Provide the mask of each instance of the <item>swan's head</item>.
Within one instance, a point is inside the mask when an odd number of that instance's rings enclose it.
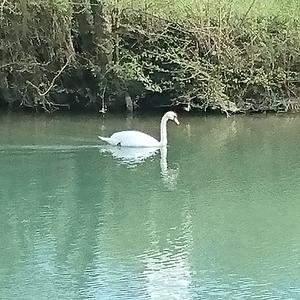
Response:
[[[171,111],[170,111],[166,113],[165,116],[168,120],[172,120],[173,121],[178,125],[180,124],[178,120],[177,114],[175,112]]]

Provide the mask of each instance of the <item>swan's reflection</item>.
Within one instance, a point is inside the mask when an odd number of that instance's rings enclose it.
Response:
[[[147,147],[143,148],[127,147],[117,147],[108,145],[100,147],[100,153],[107,153],[111,154],[113,158],[117,159],[118,163],[124,164],[128,167],[132,168],[144,162],[149,158],[155,156],[160,151],[160,162],[161,176],[163,181],[167,186],[167,187],[172,189],[176,187],[179,170],[178,168],[172,168],[168,167],[167,154],[167,146],[161,147]]]
[[[100,153],[109,153],[116,159],[121,163],[131,167],[143,162],[148,158],[155,155],[159,151],[158,147],[139,148],[129,147],[119,147],[107,145],[108,146],[102,146],[100,149]]]
[[[169,188],[173,189],[176,187],[177,183],[177,178],[179,173],[179,169],[177,168],[172,168],[168,167],[167,156],[167,148],[166,146],[160,148],[160,152],[161,156],[160,161],[161,174],[163,181],[167,186]]]

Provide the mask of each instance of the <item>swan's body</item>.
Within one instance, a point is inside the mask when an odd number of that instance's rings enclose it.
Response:
[[[142,132],[138,131],[123,131],[115,133],[110,137],[103,137],[99,136],[100,139],[110,144],[115,146],[130,147],[159,147],[167,145],[167,120],[173,120],[178,126],[179,124],[177,117],[177,114],[171,111],[165,113],[161,120],[161,128],[160,126],[161,137],[160,142],[151,136]]]
[[[115,146],[132,147],[159,147],[161,143],[151,136],[139,131],[122,131],[120,132],[115,133],[110,137],[98,137],[102,140],[105,141],[110,144]]]

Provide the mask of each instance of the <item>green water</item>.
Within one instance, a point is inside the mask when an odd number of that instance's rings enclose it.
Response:
[[[0,116],[0,299],[214,299],[300,299],[300,115],[269,116],[203,117],[180,116],[181,125],[168,124],[169,144],[167,153],[129,153],[100,146],[96,138],[97,134],[108,135],[118,130],[135,128],[157,136],[159,117],[123,117],[41,116],[12,114]]]

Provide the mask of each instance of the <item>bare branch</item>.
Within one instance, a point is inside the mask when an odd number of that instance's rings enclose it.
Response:
[[[64,65],[52,80],[50,86],[45,90],[47,91],[41,92],[39,88],[31,82],[30,81],[26,81],[26,82],[37,90],[38,94],[42,97],[49,93],[50,91],[53,87],[54,86],[57,79],[63,72],[66,69],[70,62],[73,57],[73,55],[71,55],[67,60],[67,61]]]
[[[7,1],[8,0],[3,0],[0,7],[0,18],[1,22],[2,22],[4,18],[3,15],[4,6]]]
[[[48,66],[51,62],[51,61],[46,62],[48,63],[38,63],[34,61],[21,61],[17,62],[12,62],[1,65],[0,64],[0,69],[3,69],[10,66],[20,66],[27,70],[27,66],[29,70],[31,68],[34,66],[37,66],[41,68],[44,68]],[[24,69],[20,70],[18,71],[24,71],[22,70]]]

